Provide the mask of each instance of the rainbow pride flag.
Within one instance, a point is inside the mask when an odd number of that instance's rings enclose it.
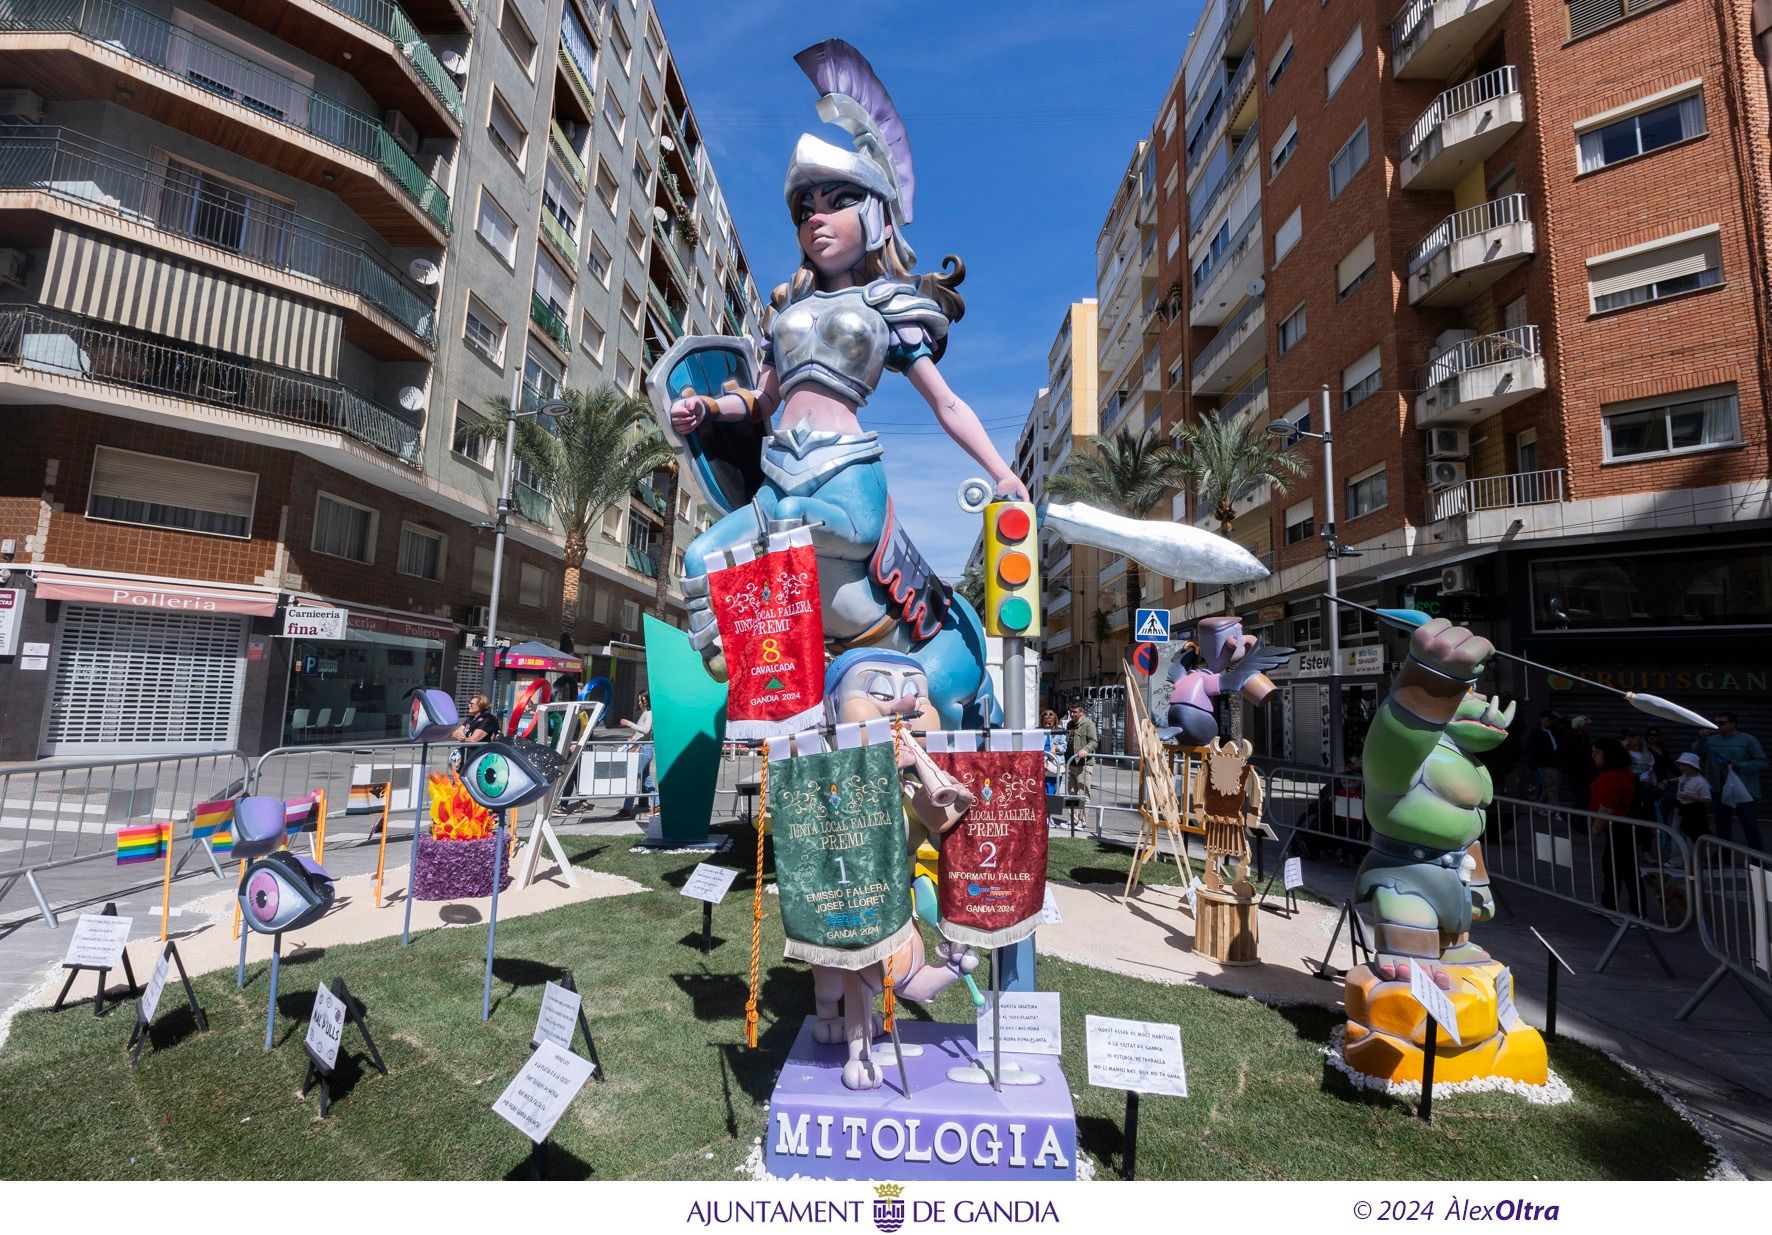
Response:
[[[171,843],[173,827],[172,823],[157,823],[140,826],[121,828],[117,835],[117,865],[155,861],[166,853]]]
[[[319,790],[300,798],[285,801],[286,833],[295,834],[308,830],[317,822],[318,806],[321,796]]]
[[[201,804],[193,810],[193,839],[208,839],[212,852],[218,854],[230,854],[232,849],[231,826],[235,803],[230,799]]]

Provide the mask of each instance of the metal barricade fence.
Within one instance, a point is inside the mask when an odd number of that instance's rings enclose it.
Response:
[[[52,928],[58,923],[51,899],[38,880],[45,873],[88,863],[115,860],[117,831],[124,826],[173,821],[175,841],[190,836],[192,807],[202,802],[230,795],[246,782],[248,761],[239,750],[215,750],[188,754],[61,763],[47,761],[0,770],[0,904],[21,880],[34,896],[41,919]],[[157,867],[152,877],[115,889],[95,876],[57,896],[65,904],[104,899],[160,881]],[[208,853],[206,846],[182,846],[176,865],[181,869],[194,852]]]
[[[327,801],[327,838],[367,840],[379,825],[382,813],[379,799],[353,807],[351,789],[387,785],[389,835],[408,828],[426,808],[428,773],[447,771],[451,753],[460,745],[453,742],[418,743],[390,742],[331,745],[293,745],[274,748],[257,757],[244,793],[292,799],[323,790]]]
[[[1677,1020],[1687,1020],[1725,977],[1733,974],[1753,1001],[1772,1018],[1772,854],[1706,834],[1694,845],[1694,902],[1700,942],[1719,964],[1676,1015]]]

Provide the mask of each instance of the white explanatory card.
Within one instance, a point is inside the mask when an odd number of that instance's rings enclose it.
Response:
[[[552,1043],[568,1050],[571,1049],[582,997],[576,992],[550,980],[545,987],[533,1038],[535,1044]]]
[[[1056,992],[1001,992],[999,1016],[1002,1049],[1005,1053],[1061,1055],[1062,1038],[1060,1015],[1060,994]],[[978,1011],[976,1026],[977,1049],[981,1057],[990,1055],[994,1049],[992,1001],[993,994],[986,992],[984,1007]]]
[[[346,1014],[345,1003],[323,985],[316,989],[315,1000],[308,1025],[305,1041],[308,1050],[328,1073],[336,1067]]]
[[[157,1011],[157,1007],[168,979],[170,963],[167,951],[163,948],[139,1004],[139,1017],[144,1022],[151,1022]]]
[[[133,921],[131,917],[100,914],[83,914],[78,919],[63,962],[64,967],[76,966],[101,969],[115,968],[120,966]]]
[[[1462,1045],[1456,1014],[1448,992],[1440,988],[1429,975],[1428,966],[1419,961],[1410,964],[1410,982],[1411,994],[1438,1025],[1441,1031],[1456,1044]]]
[[[1177,1024],[1156,1023],[1090,1015],[1086,1016],[1086,1041],[1089,1085],[1098,1087],[1181,1097],[1187,1097],[1184,1055]]]
[[[738,869],[707,863],[700,863],[695,867],[681,891],[682,896],[715,904],[720,903],[727,894],[739,873]]]
[[[1285,889],[1289,892],[1304,887],[1304,880],[1301,858],[1295,856],[1287,858],[1283,870],[1283,884]]]
[[[540,1045],[494,1104],[494,1111],[537,1144],[546,1140],[570,1103],[592,1074],[592,1066],[589,1061],[551,1042]]]

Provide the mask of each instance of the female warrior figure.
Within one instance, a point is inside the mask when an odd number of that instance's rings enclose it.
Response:
[[[981,725],[993,711],[980,622],[968,603],[948,591],[907,537],[889,499],[878,434],[863,431],[857,416],[887,369],[903,373],[953,440],[985,468],[999,494],[1026,501],[1028,490],[1000,456],[971,408],[950,389],[937,366],[950,324],[963,314],[961,263],[949,256],[941,274],[913,276],[915,256],[903,232],[912,217],[914,175],[908,138],[890,97],[860,52],[836,39],[801,52],[795,59],[821,93],[819,115],[853,135],[852,151],[802,134],[787,173],[786,198],[804,256],[802,267],[774,293],[759,387],[678,398],[670,408],[670,424],[680,435],[707,431],[713,423],[779,420],[762,447],[763,484],[749,507],[734,510],[695,541],[686,556],[684,588],[690,607],[690,633],[716,677],[725,677],[715,621],[707,599],[705,555],[756,541],[761,532],[810,525],[819,562],[824,630],[835,651],[865,644],[910,653],[922,664],[943,726]]]

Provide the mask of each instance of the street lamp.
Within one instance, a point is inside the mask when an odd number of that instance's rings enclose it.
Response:
[[[1304,437],[1321,441],[1323,454],[1324,518],[1319,530],[1324,546],[1327,569],[1327,602],[1325,610],[1330,661],[1328,680],[1331,702],[1329,710],[1329,765],[1332,776],[1340,773],[1344,763],[1343,704],[1342,696],[1338,590],[1338,561],[1343,552],[1337,540],[1333,446],[1330,388],[1326,382],[1321,387],[1322,432],[1311,432],[1284,418],[1273,421],[1266,427],[1269,433],[1286,438],[1289,443]]]
[[[565,401],[551,400],[529,409],[511,408],[507,420],[502,488],[497,504],[495,518],[491,523],[476,524],[477,529],[494,531],[495,540],[492,566],[491,593],[487,624],[486,645],[492,655],[490,679],[486,691],[497,706],[498,649],[497,635],[502,579],[502,561],[514,480],[514,459],[518,419],[548,415],[557,415],[570,407]]]

